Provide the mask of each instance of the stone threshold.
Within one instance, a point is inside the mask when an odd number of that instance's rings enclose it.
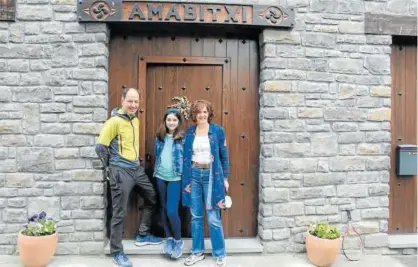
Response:
[[[395,234],[397,235],[389,235],[388,238],[388,244],[389,248],[394,248],[392,249],[401,248],[417,248],[417,234],[399,234],[401,235]]]
[[[263,253],[263,247],[261,241],[257,236],[253,238],[233,238],[225,239],[225,244],[228,255],[234,254]],[[123,240],[122,243],[124,248],[124,252],[129,255],[151,255],[162,254],[163,244],[155,245],[148,245],[140,247],[134,245],[134,240]],[[184,253],[189,253],[191,250],[191,246],[192,240],[189,238],[184,239],[185,244],[183,250]],[[211,253],[211,244],[209,238],[205,238],[205,253]],[[108,241],[104,249],[104,254],[110,254],[110,248]]]

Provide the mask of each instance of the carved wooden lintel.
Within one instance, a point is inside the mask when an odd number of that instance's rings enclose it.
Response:
[[[78,5],[78,17],[80,22],[104,22],[108,23],[115,22],[181,23],[184,24],[216,24],[223,25],[227,24],[266,27],[293,27],[295,23],[293,7],[289,9],[281,6],[250,5],[232,4],[198,3],[180,2],[164,2],[117,0],[79,0]]]

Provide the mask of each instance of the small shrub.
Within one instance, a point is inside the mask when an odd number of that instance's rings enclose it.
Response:
[[[311,225],[308,230],[310,234],[319,238],[326,239],[336,239],[340,237],[341,235],[339,229],[334,225],[329,225],[329,223],[325,222],[320,222]]]
[[[23,235],[32,236],[42,236],[51,235],[55,233],[56,231],[56,223],[52,218],[48,217],[47,216],[46,212],[42,211],[41,213],[33,215],[33,216],[28,219],[28,223],[23,226],[25,227],[22,232]]]

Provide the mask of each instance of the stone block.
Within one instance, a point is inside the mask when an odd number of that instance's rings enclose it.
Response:
[[[84,196],[80,197],[80,205],[82,209],[103,209],[104,207],[104,198],[101,196]]]
[[[20,120],[0,120],[0,134],[14,134],[21,133],[22,131],[22,124]]]
[[[103,222],[102,220],[92,219],[88,220],[75,220],[75,229],[78,231],[100,231],[104,229]]]
[[[271,43],[290,44],[300,44],[301,42],[301,37],[299,32],[284,30],[276,30],[265,29],[267,30],[263,30],[262,37],[262,43]]]
[[[10,208],[22,208],[26,207],[27,203],[25,198],[22,198],[17,197],[13,198],[8,198],[7,201],[7,206]],[[0,208],[2,207],[1,200],[0,201]],[[4,207],[6,205],[3,205],[3,209]]]
[[[94,145],[94,138],[93,136],[79,135],[67,135],[66,138],[66,143],[65,145],[69,147],[81,147],[90,146]]]
[[[3,210],[3,221],[6,223],[26,223],[28,218],[28,214],[26,209],[17,209],[7,208]]]
[[[289,191],[288,189],[270,188],[265,188],[262,193],[263,195],[263,201],[266,203],[276,203],[287,202],[289,199]]]
[[[34,181],[33,174],[27,173],[11,173],[6,175],[6,187],[18,188],[25,187],[31,187],[34,185]]]
[[[331,59],[329,60],[329,64],[330,72],[336,73],[353,74],[362,74],[364,69],[363,64],[363,60],[361,59],[340,58],[335,58],[337,59]]]
[[[335,12],[335,11],[337,7],[337,2],[332,0],[312,0],[310,4],[310,11],[315,12],[327,12],[331,13]]]
[[[91,195],[92,193],[92,183],[88,182],[60,182],[58,183],[54,183],[54,191],[55,195],[60,196],[67,196],[86,195]]]
[[[280,143],[282,144],[278,144],[274,145],[274,154],[276,157],[285,158],[292,157],[290,158],[299,157],[305,157],[309,155],[310,153],[310,145],[305,143]]]
[[[381,144],[359,144],[358,149],[358,154],[361,155],[371,155],[382,154]]]
[[[361,215],[362,219],[366,220],[375,219],[385,219],[389,218],[389,209],[387,208],[373,208],[371,209],[365,209],[361,210]]]
[[[341,157],[334,157],[330,159],[330,170],[333,171],[360,171],[365,170],[366,166],[366,160],[361,157],[357,157],[343,156]]]
[[[292,85],[290,82],[282,81],[266,81],[264,84],[264,91],[273,92],[288,92],[292,91]]]
[[[74,210],[79,208],[80,204],[80,197],[76,196],[64,196],[62,197],[61,198],[61,208],[64,210]]]
[[[313,173],[317,171],[317,160],[313,159],[305,158],[293,158],[290,162],[290,171],[293,173]],[[305,157],[306,156],[310,153],[306,153]]]
[[[312,155],[317,156],[333,156],[338,154],[338,150],[337,135],[336,135],[332,133],[316,133],[312,135],[311,140],[311,151]]]
[[[85,160],[81,159],[63,159],[57,160],[59,159],[55,160],[55,169],[58,170],[65,170],[82,169],[86,167],[86,164]]]
[[[75,69],[72,74],[72,78],[78,80],[85,80],[102,81],[106,81],[108,80],[108,76],[106,70],[102,69]],[[80,99],[82,100],[78,100],[80,104],[85,105],[84,103],[88,102],[92,102],[91,100],[87,99]],[[107,103],[102,103],[99,101],[93,101],[93,105],[97,106],[101,106],[106,104]]]
[[[103,124],[101,123],[74,123],[73,126],[73,133],[78,134],[99,134],[102,128],[103,128]]]
[[[292,218],[278,217],[264,217],[266,218],[262,218],[260,222],[263,229],[273,229],[282,228],[291,227],[293,219]]]
[[[269,159],[264,159],[262,166],[263,171],[268,173],[273,172],[284,172],[289,170],[289,160],[276,158],[267,158]]]
[[[273,230],[272,236],[274,240],[282,240],[290,238],[290,229],[288,228],[284,228],[286,229],[279,229]]]
[[[290,191],[290,195],[291,199],[309,199],[323,197],[324,193],[323,188],[315,187],[313,188],[303,188],[291,189]]]
[[[344,184],[346,180],[347,175],[343,172],[336,172],[334,173],[324,173],[304,174],[303,177],[303,185],[306,186],[316,186],[333,185],[337,185]]]
[[[303,202],[291,202],[287,203],[275,204],[273,206],[273,215],[275,216],[279,216],[283,217],[290,216],[303,215],[304,213],[304,206]]]
[[[337,196],[340,197],[366,197],[369,195],[368,191],[368,187],[367,187],[363,185],[337,185]]]
[[[338,26],[339,32],[345,34],[360,34],[364,33],[364,22],[343,21],[341,21]],[[360,5],[361,4],[363,3],[359,1]]]
[[[41,134],[43,135],[36,135],[34,139],[34,145],[40,147],[63,147],[65,143],[65,136],[59,135],[45,134]]]
[[[51,88],[47,87],[43,87],[42,86],[38,87],[19,87],[18,89],[12,88],[13,94],[13,101],[18,102],[30,103],[33,102],[48,102],[52,100],[52,92]],[[1,76],[0,79],[1,81]]]
[[[54,171],[52,148],[17,148],[17,161],[18,171],[23,172],[50,172]]]
[[[376,171],[389,170],[390,166],[390,158],[387,156],[374,156],[376,157],[371,157],[367,159],[366,165],[366,169],[370,171]]]
[[[369,186],[369,192],[370,196],[387,196],[389,193],[389,185],[385,184],[373,184]]]
[[[380,75],[386,74],[390,74],[390,56],[388,55],[383,56],[379,55],[371,55],[366,57],[364,62],[364,66],[371,74]]]

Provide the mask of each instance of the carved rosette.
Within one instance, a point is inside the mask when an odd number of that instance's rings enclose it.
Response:
[[[261,17],[269,23],[269,24],[276,25],[280,24],[280,23],[288,18],[288,15],[285,13],[279,8],[274,6],[270,6],[258,15]]]
[[[90,7],[83,10],[86,14],[90,15],[94,20],[105,20],[110,16],[111,16],[117,12],[117,9],[114,8],[110,6],[107,2],[103,1],[97,1],[93,3]]]

